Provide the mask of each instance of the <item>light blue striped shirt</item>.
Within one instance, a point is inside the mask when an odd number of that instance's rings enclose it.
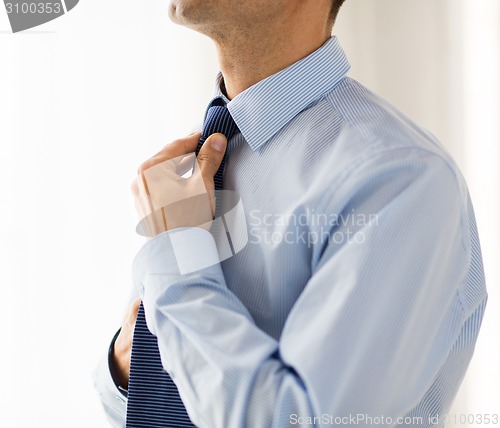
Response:
[[[335,36],[314,53],[244,91],[227,104],[241,132],[229,142],[223,188],[239,193],[246,215],[248,243],[240,253],[210,267],[184,275],[176,274],[175,257],[187,265],[195,253],[213,255],[217,252],[212,236],[200,227],[184,231],[186,252],[173,254],[170,238],[178,229],[161,234],[146,243],[136,257],[133,268],[134,284],[142,290],[148,327],[157,336],[163,364],[176,383],[193,423],[202,428],[329,426],[442,426],[435,417],[448,411],[472,356],[487,298],[477,231],[466,184],[452,159],[430,133],[420,128],[394,107],[346,75],[350,66]],[[99,371],[95,381],[115,426],[123,426],[125,403],[117,401],[105,367]],[[222,95],[219,75],[216,96]]]

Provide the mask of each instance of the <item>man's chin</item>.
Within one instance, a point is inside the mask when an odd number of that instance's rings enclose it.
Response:
[[[174,23],[191,29],[207,36],[210,37],[214,36],[213,28],[218,28],[218,23],[223,13],[217,12],[219,3],[211,0],[170,0],[168,12],[170,20]]]
[[[179,16],[180,12],[179,8],[180,8],[178,0],[170,0],[168,11],[169,17],[172,22],[176,23],[180,23],[179,20]]]
[[[191,26],[196,19],[196,15],[199,14],[199,6],[196,5],[197,2],[193,0],[170,0],[169,9],[169,16],[172,22],[178,24],[187,26]]]

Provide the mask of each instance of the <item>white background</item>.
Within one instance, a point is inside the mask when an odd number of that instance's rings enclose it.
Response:
[[[127,0],[82,0],[66,17],[22,33],[11,34],[6,14],[0,4],[0,278],[2,285],[0,316],[0,411],[3,427],[107,427],[90,375],[121,321],[131,291],[130,263],[143,240],[134,233],[136,220],[129,188],[138,165],[174,138],[188,133],[201,119],[210,96],[217,67],[214,50],[207,39],[170,23],[167,14],[168,0],[143,2]],[[500,270],[498,264],[500,253],[500,124],[500,6],[496,0],[348,0],[335,29],[353,65],[352,75],[396,104],[443,140],[459,164],[468,181],[477,214],[483,248],[490,299],[474,359],[455,406],[454,413],[500,413]]]

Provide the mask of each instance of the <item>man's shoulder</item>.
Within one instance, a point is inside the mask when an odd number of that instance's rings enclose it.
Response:
[[[428,131],[387,101],[353,79],[346,77],[312,106],[297,118],[299,122],[294,131],[307,150],[301,151],[308,153],[308,163],[317,166],[310,173],[311,181],[317,176],[331,187],[337,187],[339,183],[356,185],[356,178],[362,181],[377,174],[389,181],[394,179],[396,170],[399,174],[414,175],[415,181],[425,175],[447,178],[447,183],[466,201],[468,192],[465,181],[457,165],[444,146]]]
[[[333,146],[340,152],[344,152],[339,146],[346,145],[346,151],[356,158],[364,157],[368,158],[376,154],[386,153],[390,155],[395,152],[410,152],[421,155],[425,154],[440,158],[446,166],[456,174],[460,175],[457,165],[441,142],[429,131],[417,123],[396,107],[382,97],[373,92],[360,83],[353,79],[346,77],[328,93],[323,98],[323,108],[329,108],[329,114],[323,114],[323,120],[339,123]]]
[[[419,147],[430,151],[447,152],[434,135],[422,126],[418,124],[399,109],[382,97],[352,78],[346,77],[324,97],[335,113],[342,118],[344,127],[354,129],[367,144],[374,144],[380,147],[393,148],[399,148],[404,147],[415,148]]]

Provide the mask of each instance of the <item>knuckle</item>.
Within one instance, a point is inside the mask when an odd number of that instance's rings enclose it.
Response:
[[[149,159],[142,163],[139,167],[138,173],[142,175],[145,171],[158,164],[161,163],[162,159],[158,154]]]
[[[147,170],[150,166],[150,162],[149,160],[144,162],[139,166],[138,170],[138,174],[141,175],[143,174],[145,170]]]
[[[217,166],[217,161],[211,156],[207,153],[203,152],[200,152],[198,155],[198,161],[202,163],[207,165],[213,169],[215,169]]]
[[[182,139],[177,139],[172,141],[163,147],[163,149],[158,153],[165,153],[165,152],[170,150],[176,146],[184,144]]]
[[[172,141],[163,146],[163,148],[159,151],[161,152],[168,149],[173,145],[177,143],[178,140],[173,140],[175,141]]]
[[[137,313],[142,300],[140,299],[142,298],[138,297],[132,302],[131,307],[131,311],[133,315],[137,316]]]

